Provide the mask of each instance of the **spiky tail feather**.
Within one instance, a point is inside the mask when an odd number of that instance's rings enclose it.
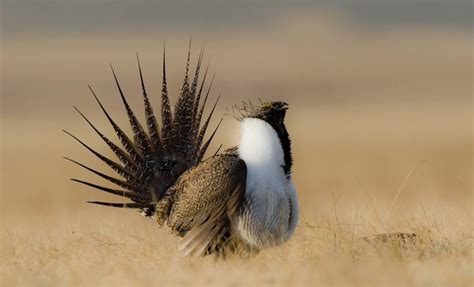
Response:
[[[219,98],[218,97],[209,115],[201,127],[201,121],[212,84],[213,78],[202,102],[201,97],[208,71],[207,66],[199,88],[199,79],[204,51],[200,51],[191,85],[189,76],[191,52],[191,41],[187,57],[185,75],[175,107],[174,114],[171,110],[166,77],[165,49],[163,49],[163,73],[161,95],[161,128],[158,122],[153,110],[147,91],[138,54],[137,59],[138,70],[144,104],[146,129],[144,129],[131,108],[121,87],[116,73],[111,64],[113,77],[128,117],[133,134],[133,140],[129,138],[123,130],[114,121],[90,86],[88,86],[98,104],[114,130],[122,146],[120,147],[114,143],[101,132],[94,125],[78,108],[74,108],[102,140],[107,144],[120,162],[115,162],[96,151],[68,131],[64,131],[111,168],[124,179],[120,179],[109,176],[71,159],[65,158],[124,189],[119,190],[76,179],[70,179],[76,182],[109,193],[127,198],[134,202],[116,203],[92,201],[87,202],[101,205],[125,208],[139,208],[147,215],[153,215],[156,203],[161,199],[163,195],[176,181],[180,175],[201,161],[220,124],[220,121],[208,140],[203,143],[205,134]]]

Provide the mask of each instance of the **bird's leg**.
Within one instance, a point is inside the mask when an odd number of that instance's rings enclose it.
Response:
[[[161,227],[166,221],[168,219],[172,204],[172,191],[171,193],[169,188],[163,196],[161,200],[157,203],[156,208],[156,220]]]

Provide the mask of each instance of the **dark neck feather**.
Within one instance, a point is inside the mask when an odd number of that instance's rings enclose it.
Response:
[[[288,178],[291,174],[291,169],[293,161],[292,157],[291,148],[291,141],[289,137],[289,135],[286,129],[286,127],[283,127],[280,132],[277,132],[278,135],[281,143],[284,154],[284,160],[285,164],[282,167],[284,171]]]

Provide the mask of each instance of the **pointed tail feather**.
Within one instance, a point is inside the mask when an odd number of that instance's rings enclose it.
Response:
[[[161,106],[162,128],[162,136],[163,146],[167,148],[169,147],[169,142],[171,137],[172,127],[172,122],[173,122],[170,104],[167,87],[166,70],[166,63],[165,44],[163,47],[163,68],[162,66],[163,71],[161,97]]]
[[[115,203],[96,201],[87,201],[87,203],[95,204],[100,205],[113,207],[122,208],[142,209],[148,208],[152,208],[156,205],[153,203]]]
[[[196,140],[196,146],[195,144],[196,149],[195,152],[199,150],[201,147],[202,142],[205,134],[207,130],[207,128],[209,124],[215,109],[220,98],[220,95],[216,100],[216,101],[211,111],[208,116],[208,117],[202,127]],[[198,162],[201,159],[197,159]]]
[[[108,113],[90,86],[89,87],[89,88],[100,107],[103,112],[112,126],[117,136],[121,142],[126,151],[128,152],[133,161],[133,162],[137,163],[142,161],[143,159],[142,155],[137,149],[134,144],[123,131],[115,122]]]
[[[131,171],[128,170],[119,164],[111,160],[97,152],[75,136],[69,132],[65,130],[62,131],[64,132],[73,138],[87,149],[96,156],[104,162],[121,176],[132,182],[136,182],[137,180],[134,176]]]
[[[199,130],[199,125],[201,121],[208,98],[211,89],[215,78],[215,76],[214,74],[211,80],[207,91],[200,109],[195,120],[198,126],[197,125],[197,130]]]
[[[216,156],[219,152],[223,146],[221,143],[213,155],[214,156]]]
[[[204,48],[202,48],[199,55],[197,63],[193,81],[190,89],[191,93],[193,96],[193,101],[191,104],[193,105],[193,109],[192,113],[193,117],[195,112],[194,109],[194,104],[197,88],[199,78],[200,70],[202,62],[204,50]]]
[[[112,65],[110,65],[116,85],[127,113],[129,120],[134,136],[135,143],[143,154],[148,154],[151,152],[150,141],[147,134],[144,131],[141,125],[134,114],[126,99],[116,75]]]
[[[139,58],[137,52],[137,60],[139,72],[140,80],[142,88],[143,100],[144,98],[145,114],[146,120],[149,134],[152,148],[156,152],[161,151],[162,147],[159,131],[159,127],[150,102],[145,86],[141,67]]]
[[[180,110],[181,114],[180,117],[185,119],[183,120],[184,124],[181,128],[180,136],[181,134],[181,141],[183,145],[183,151],[186,157],[192,156],[195,149],[195,134],[196,136],[195,128],[200,124],[195,122],[196,118],[196,113],[195,104],[196,94],[199,77],[200,70],[202,62],[203,54],[204,50],[201,49],[196,66],[193,81],[191,85],[187,90],[187,94],[184,98],[184,106],[182,110]]]
[[[99,136],[109,147],[121,162],[128,168],[132,171],[135,171],[137,167],[136,165],[127,153],[120,148],[111,141],[100,132],[85,116],[77,107],[73,107],[83,118],[92,128]]]
[[[70,161],[84,168],[101,177],[121,187],[134,192],[139,193],[140,193],[140,191],[139,187],[120,179],[114,178],[91,168],[72,159],[65,157],[64,156],[65,159]]]
[[[222,117],[218,124],[209,138],[202,147],[196,159],[198,163],[199,162],[200,162],[205,154],[210,143],[215,135],[223,120]]]
[[[202,92],[207,76],[209,65],[208,63],[208,67],[207,65],[200,87],[200,88],[195,98],[195,100],[193,106],[193,113],[194,117],[193,122],[193,141],[196,138],[199,131],[200,123],[200,117],[198,120],[198,113],[200,105],[200,101]]]
[[[181,88],[180,94],[175,105],[175,111],[173,121],[172,137],[171,140],[173,148],[176,154],[180,155],[185,157],[188,150],[191,145],[189,141],[190,141],[190,135],[192,123],[192,108],[193,96],[190,91],[189,86],[189,73],[190,61],[191,41],[190,39],[186,64],[185,75]]]
[[[73,178],[71,180],[100,190],[116,195],[117,195],[128,198],[136,202],[148,202],[150,201],[150,197],[146,197],[146,196],[131,192],[123,190],[112,189],[81,180]]]

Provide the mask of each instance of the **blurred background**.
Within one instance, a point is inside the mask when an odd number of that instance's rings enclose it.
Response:
[[[110,172],[98,160],[61,131],[67,129],[101,152],[111,155],[107,148],[73,109],[73,105],[78,107],[103,131],[113,139],[113,133],[86,86],[90,84],[119,123],[126,126],[127,120],[117,93],[109,66],[111,62],[135,111],[143,118],[140,88],[135,53],[139,52],[146,82],[156,110],[161,83],[161,60],[164,42],[166,42],[168,73],[172,101],[176,98],[183,75],[189,38],[192,37],[192,60],[196,60],[200,47],[205,46],[205,63],[210,62],[210,71],[216,74],[211,100],[223,95],[213,125],[223,116],[224,122],[210,151],[222,143],[227,147],[238,144],[239,126],[225,109],[244,100],[283,100],[290,104],[287,123],[293,144],[295,162],[293,176],[299,194],[302,217],[317,221],[331,215],[337,203],[340,218],[353,221],[355,216],[369,216],[375,209],[384,223],[395,215],[413,216],[430,214],[447,228],[472,225],[472,131],[472,55],[472,2],[468,1],[317,1],[310,3],[254,3],[239,1],[148,2],[141,1],[25,1],[1,1],[1,228],[24,228],[23,236],[35,236],[27,230],[49,230],[52,224],[78,224],[79,228],[95,230],[106,220],[142,220],[133,212],[112,210],[84,204],[85,200],[110,198],[98,191],[68,181],[71,176],[100,183],[94,176],[62,159],[68,156],[103,171]]]

